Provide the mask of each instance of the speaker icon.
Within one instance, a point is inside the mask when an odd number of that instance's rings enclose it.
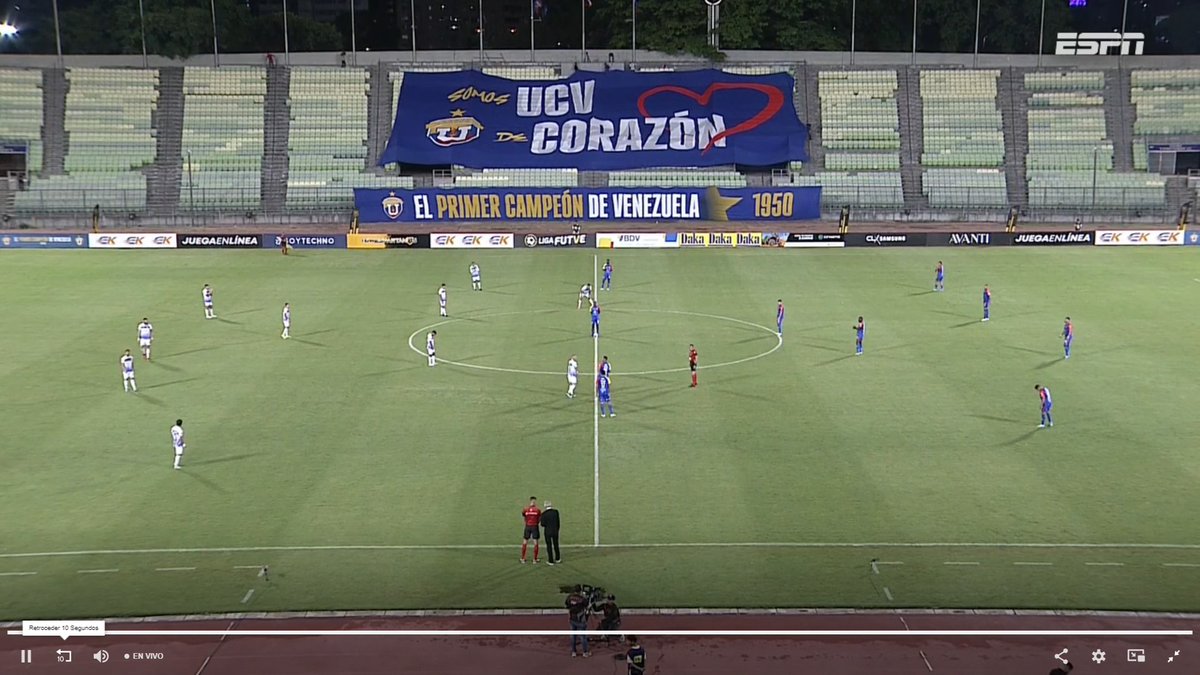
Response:
[[[93,659],[100,663],[107,663],[110,658],[109,654],[106,650],[102,649],[93,654]]]

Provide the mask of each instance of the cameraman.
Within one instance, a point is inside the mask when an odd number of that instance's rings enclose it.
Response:
[[[581,591],[582,589],[577,588],[568,594],[565,604],[568,611],[569,622],[572,633],[571,640],[571,657],[579,657],[578,644],[581,648],[583,657],[591,657],[587,634],[590,605],[589,600]]]
[[[609,594],[604,600],[596,609],[601,613],[601,619],[598,628],[601,631],[616,631],[620,630],[621,622],[621,614],[614,595]],[[604,636],[605,641],[611,640],[610,636]]]

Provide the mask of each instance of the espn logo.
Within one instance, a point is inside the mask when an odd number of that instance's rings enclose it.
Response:
[[[1121,55],[1143,55],[1145,37],[1144,33],[1137,32],[1085,33],[1066,33],[1057,33],[1057,40],[1055,50],[1055,55],[1109,55],[1115,53]]]

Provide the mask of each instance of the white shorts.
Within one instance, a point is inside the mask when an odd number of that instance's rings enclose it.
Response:
[[[176,446],[173,448],[176,455],[182,455],[186,447],[186,445],[182,446]]]
[[[578,380],[577,376],[570,376],[570,374],[567,378],[569,384],[573,385],[577,384],[577,380]]]
[[[214,306],[212,301],[205,301],[204,303],[204,307],[210,309]]]
[[[132,372],[127,372],[123,374],[124,380],[129,381],[131,381],[135,379],[135,374]]]
[[[283,327],[286,328],[290,328],[290,321],[287,321],[283,322]]]
[[[432,357],[436,355],[436,350],[432,349],[427,349],[428,356]]]
[[[475,275],[473,276],[472,277],[472,282],[478,282],[480,281],[480,277],[479,275]]]
[[[151,346],[152,339],[148,339],[142,338],[143,339],[139,339],[139,346],[143,347],[147,347]]]

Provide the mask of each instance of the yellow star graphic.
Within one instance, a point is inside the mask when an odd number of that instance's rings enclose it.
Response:
[[[452,117],[463,117],[467,111],[461,109],[455,109],[450,112]]]
[[[728,197],[722,196],[719,188],[715,187],[708,187],[706,193],[706,203],[709,220],[722,221],[729,221],[728,211],[741,202],[742,197]]]

